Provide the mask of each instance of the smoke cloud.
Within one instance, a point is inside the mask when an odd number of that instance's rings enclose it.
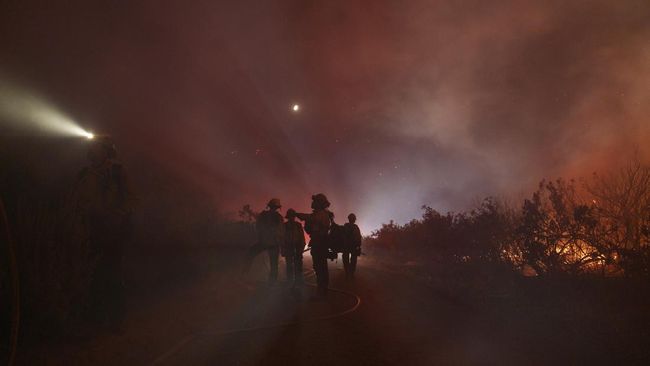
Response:
[[[420,1],[368,1],[192,2],[67,3],[50,6],[28,1],[4,3],[0,18],[0,69],[36,84],[64,109],[93,122],[93,131],[112,133],[125,153],[162,166],[223,210],[233,211],[246,202],[260,210],[271,196],[281,198],[285,206],[307,211],[311,193],[326,192],[340,221],[354,211],[366,233],[393,218],[401,223],[418,216],[424,203],[440,210],[461,210],[485,195],[508,195],[528,191],[543,177],[584,175],[598,169],[608,169],[638,150],[643,159],[650,159],[650,89],[650,4],[646,1]],[[294,103],[301,104],[298,114],[291,110]]]

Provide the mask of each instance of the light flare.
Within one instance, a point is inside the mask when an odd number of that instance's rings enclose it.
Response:
[[[61,111],[45,99],[27,90],[7,83],[4,79],[0,84],[0,123],[6,124],[15,129],[24,130],[30,130],[37,133],[44,133],[62,136],[73,136],[84,137],[88,139],[94,139],[94,134],[84,129],[73,119]]]

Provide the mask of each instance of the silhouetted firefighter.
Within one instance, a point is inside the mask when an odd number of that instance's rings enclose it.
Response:
[[[336,260],[338,257],[338,253],[343,253],[343,247],[345,238],[345,234],[342,225],[338,225],[335,221],[335,215],[331,212],[329,212],[330,220],[330,229],[328,237],[328,258],[331,260]]]
[[[122,270],[124,247],[131,234],[133,202],[133,196],[128,184],[124,167],[116,160],[116,150],[111,138],[103,136],[92,141],[86,154],[91,164],[80,172],[79,179],[73,194],[74,205],[80,215],[88,237],[90,251],[96,261],[90,289],[89,313],[100,325],[106,325],[115,330],[119,330],[126,311],[124,284]]]
[[[327,294],[329,278],[327,263],[329,249],[328,246],[328,237],[330,226],[330,214],[327,208],[331,205],[324,194],[312,195],[312,202],[311,206],[312,210],[312,214],[299,213],[295,215],[301,220],[305,221],[305,230],[310,236],[310,240],[309,245],[313,263],[313,267],[317,278],[318,296],[323,297]]]
[[[344,241],[342,258],[346,274],[346,278],[350,279],[354,277],[357,261],[357,257],[361,255],[361,235],[359,227],[355,224],[356,220],[356,215],[352,213],[348,215],[348,222],[343,226],[344,236]]]
[[[274,283],[278,277],[278,263],[280,246],[284,243],[284,225],[282,215],[277,211],[281,208],[280,199],[274,198],[267,203],[267,210],[263,211],[258,215],[256,225],[257,235],[258,239],[257,243],[250,248],[245,261],[244,272],[248,271],[253,260],[259,253],[266,250],[269,256],[270,265],[269,282]]]
[[[287,281],[289,282],[293,281],[294,288],[298,288],[303,282],[303,275],[302,271],[303,265],[303,253],[305,245],[305,238],[302,224],[296,221],[296,211],[293,209],[288,209],[286,215],[287,221],[285,224],[285,229],[284,244],[281,249],[282,256],[285,257],[286,265]]]

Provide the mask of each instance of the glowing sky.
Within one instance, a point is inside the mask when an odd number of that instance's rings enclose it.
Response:
[[[268,198],[276,195],[289,207],[307,209],[311,193],[326,192],[340,221],[354,211],[365,232],[393,218],[400,222],[419,216],[423,203],[442,210],[465,208],[480,196],[527,193],[542,177],[582,175],[612,165],[636,148],[645,159],[650,153],[650,1],[627,1],[320,1],[223,1],[61,2],[4,1],[0,9],[0,75],[7,75],[56,102],[58,107],[78,120],[88,121],[90,130],[113,133],[125,156],[138,156],[138,172],[149,163],[159,165],[227,212],[247,203],[260,210]]]

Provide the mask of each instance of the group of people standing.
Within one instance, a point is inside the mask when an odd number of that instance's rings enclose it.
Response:
[[[263,251],[268,251],[270,266],[269,280],[274,283],[278,278],[278,264],[280,254],[285,258],[286,266],[287,280],[293,282],[293,287],[297,289],[303,282],[303,254],[305,250],[305,232],[310,236],[309,247],[316,279],[319,298],[327,295],[329,280],[327,260],[337,258],[339,251],[342,255],[347,279],[353,278],[356,267],[357,258],[361,253],[361,236],[359,228],[356,224],[356,217],[353,213],[348,216],[348,223],[342,226],[335,223],[333,213],[328,210],[330,203],[325,195],[321,193],[312,196],[311,213],[299,213],[292,209],[288,209],[285,215],[286,223],[280,213],[281,205],[280,200],[276,198],[271,199],[267,204],[267,208],[258,215],[256,224],[258,241],[249,251],[245,268],[248,269],[253,258]],[[300,221],[305,222],[303,226]]]
[[[126,300],[122,275],[122,265],[125,245],[131,235],[132,215],[135,199],[127,180],[124,167],[116,159],[116,148],[109,136],[97,136],[88,147],[87,156],[90,164],[82,170],[71,198],[72,208],[79,222],[75,230],[87,245],[95,264],[90,287],[88,313],[98,322],[119,330],[126,311]],[[327,294],[329,278],[327,260],[336,258],[342,252],[347,278],[353,278],[355,270],[357,257],[361,254],[361,236],[354,213],[348,216],[349,222],[342,226],[335,223],[333,214],[328,210],[330,203],[324,193],[312,196],[311,213],[300,213],[288,208],[284,217],[280,214],[281,204],[279,199],[274,198],[269,201],[266,209],[257,216],[257,225],[258,242],[248,251],[249,266],[255,256],[263,251],[267,251],[270,259],[270,281],[278,280],[278,265],[280,254],[286,259],[287,280],[293,283],[294,289],[303,284],[303,255],[306,246],[305,231],[310,237],[309,246],[313,261],[313,267],[316,275],[319,295],[323,296]]]

